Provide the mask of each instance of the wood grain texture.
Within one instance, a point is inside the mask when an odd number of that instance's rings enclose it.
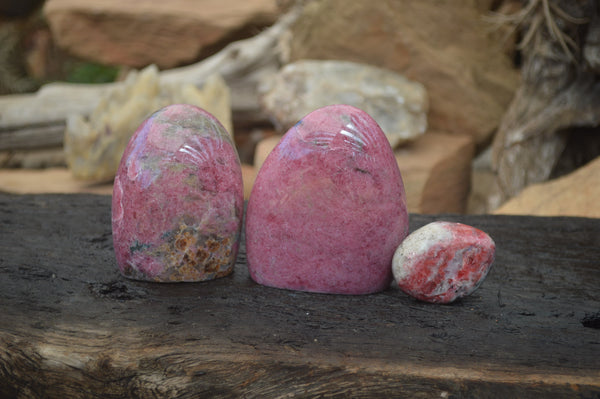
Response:
[[[281,290],[256,285],[248,276],[243,245],[232,276],[206,283],[156,284],[130,281],[119,276],[113,254],[110,220],[110,197],[90,195],[43,195],[21,196],[0,194],[0,398],[101,398],[292,397],[434,397],[525,398],[550,397],[600,398],[600,282],[600,219],[505,216],[433,216],[411,215],[411,230],[435,219],[461,221],[487,231],[497,242],[496,261],[486,281],[473,295],[451,305],[434,305],[417,302],[395,288],[368,296],[325,295]]]
[[[13,129],[4,127],[0,127],[0,151],[9,150],[29,149],[34,148],[49,148],[62,146],[65,127],[65,121],[51,122],[39,124],[35,124],[17,129]]]

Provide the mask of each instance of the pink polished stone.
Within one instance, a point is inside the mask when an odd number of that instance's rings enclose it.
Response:
[[[391,147],[377,123],[365,112],[347,105],[332,105],[312,112],[290,129],[265,161],[259,172],[249,199],[246,217],[246,244],[248,265],[251,277],[260,284],[281,288],[325,293],[364,294],[380,291],[388,287],[392,279],[391,264],[394,251],[407,234],[408,222],[402,179]]]
[[[156,112],[143,122],[131,139],[124,153],[115,179],[112,203],[112,222],[114,246],[119,269],[124,276],[134,279],[161,282],[207,280],[227,275],[233,270],[239,244],[243,205],[242,177],[238,156],[230,136],[224,128],[212,115],[197,107],[189,105],[171,105]]]
[[[435,303],[449,303],[461,297],[469,295],[478,288],[485,278],[494,260],[495,248],[495,243],[485,232],[470,226],[458,223],[442,222],[433,222],[411,233],[398,248],[394,255],[393,262],[393,274],[400,288],[408,294],[420,300]]]

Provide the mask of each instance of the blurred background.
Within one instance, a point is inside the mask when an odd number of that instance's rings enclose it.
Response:
[[[410,213],[498,213],[600,217],[600,8],[597,0],[381,0],[174,0],[169,2],[104,0],[0,0],[0,191],[12,193],[111,193],[114,174],[125,144],[142,120],[155,110],[170,103],[185,102],[201,106],[219,118],[233,136],[242,163],[246,198],[262,162],[290,126],[311,110],[332,103],[348,103],[364,109],[379,122],[393,147],[404,181]]]

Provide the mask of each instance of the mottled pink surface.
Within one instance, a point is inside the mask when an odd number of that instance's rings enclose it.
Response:
[[[392,279],[391,264],[394,251],[407,234],[408,222],[402,179],[392,150],[384,134],[374,120],[364,112],[348,105],[335,105],[319,109],[309,114],[289,130],[266,160],[258,174],[247,206],[246,235],[247,259],[251,277],[260,284],[282,288],[326,293],[365,294],[379,291],[388,287]]]
[[[461,297],[469,295],[478,288],[485,278],[494,260],[495,248],[495,243],[486,233],[471,226],[458,223],[442,222],[433,222],[417,230],[409,235],[399,247],[395,253],[393,261],[393,270],[394,276],[400,288],[408,294],[420,300],[435,303],[449,303]]]
[[[129,278],[162,282],[173,281],[202,281],[226,275],[232,271],[238,249],[243,208],[243,197],[241,169],[237,153],[230,137],[223,127],[212,115],[201,109],[190,105],[171,105],[156,112],[143,122],[133,136],[124,152],[115,180],[112,204],[113,241],[118,265],[122,274]]]

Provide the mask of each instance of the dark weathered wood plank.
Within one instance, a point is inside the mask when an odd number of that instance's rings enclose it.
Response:
[[[448,306],[421,304],[393,288],[376,295],[360,296],[323,295],[273,289],[257,285],[248,277],[243,246],[233,275],[213,282],[190,284],[155,284],[130,281],[118,275],[113,255],[110,221],[110,196],[60,195],[22,196],[0,195],[0,397],[37,398],[122,397],[147,398],[158,397],[191,398],[209,394],[215,397],[337,396],[342,397],[402,396],[411,397],[600,397],[600,330],[594,322],[600,315],[600,219],[493,216],[435,216],[411,215],[411,230],[434,219],[461,221],[486,230],[497,241],[497,260],[482,287],[468,298]]]

